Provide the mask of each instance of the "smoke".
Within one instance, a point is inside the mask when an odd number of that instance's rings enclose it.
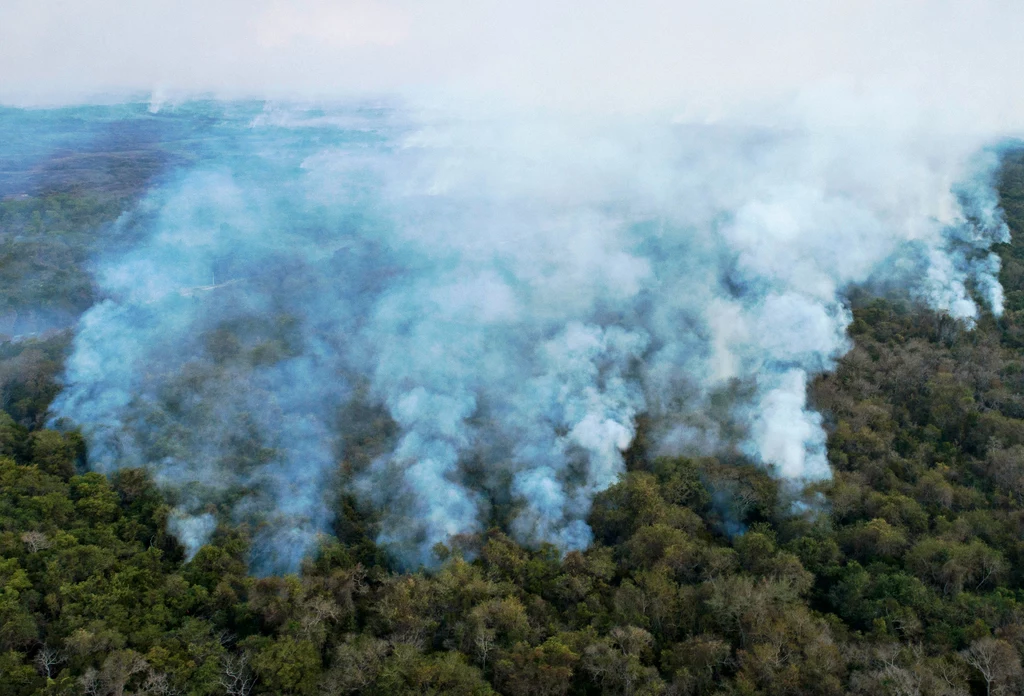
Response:
[[[139,241],[129,252],[96,259],[96,278],[106,299],[83,315],[53,415],[80,424],[89,441],[92,467],[149,466],[178,505],[171,527],[192,555],[220,519],[253,525],[257,572],[293,570],[331,523],[332,503],[342,489],[380,510],[380,541],[408,565],[433,564],[433,545],[486,528],[498,503],[511,509],[511,531],[521,542],[579,550],[592,540],[586,520],[594,496],[617,481],[640,414],[648,416],[658,452],[740,452],[796,484],[829,477],[822,417],[807,406],[806,384],[848,351],[846,288],[881,276],[910,288],[922,301],[970,324],[984,308],[998,315],[1003,303],[991,244],[1008,238],[990,182],[999,160],[978,143],[895,130],[825,127],[798,118],[768,127],[728,121],[712,125],[634,118],[576,120],[522,113],[485,116],[367,105],[332,108],[203,104],[215,134],[199,162],[167,176],[117,223]],[[347,436],[360,403],[385,411],[390,422],[369,448]],[[360,465],[352,447],[373,453]]]
[[[187,515],[178,510],[174,510],[168,522],[168,528],[179,540],[186,550],[186,560],[191,560],[202,546],[209,540],[216,528],[216,519],[212,514],[208,513],[197,515]]]
[[[646,113],[656,109],[715,115],[741,104],[763,109],[765,101],[786,99],[809,86],[841,82],[861,101],[890,102],[909,97],[925,105],[924,127],[943,122],[977,133],[1021,126],[1024,98],[1018,65],[1024,63],[1024,48],[1016,29],[1024,23],[1024,5],[1004,0],[944,3],[825,0],[813,4],[796,0],[725,0],[718,2],[635,0],[629,4],[599,1],[401,0],[158,0],[129,4],[116,0],[79,0],[75,3],[5,0],[0,6],[0,103],[79,103],[82,99],[153,93],[156,105],[198,94],[229,98],[311,99],[400,92],[438,98],[438,90],[451,90],[487,104],[508,100],[533,106]],[[858,115],[840,108],[836,117],[852,123]],[[826,100],[813,108],[832,110],[838,101]]]

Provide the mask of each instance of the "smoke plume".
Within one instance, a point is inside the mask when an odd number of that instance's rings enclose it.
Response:
[[[807,405],[806,384],[849,350],[847,288],[881,277],[908,287],[922,301],[971,325],[982,311],[1002,312],[999,263],[990,246],[1008,238],[990,181],[999,160],[977,141],[947,140],[899,131],[823,128],[798,118],[769,127],[724,121],[713,125],[627,117],[579,120],[532,114],[468,117],[396,106],[304,107],[207,103],[211,132],[201,158],[169,174],[117,223],[139,241],[129,251],[96,259],[96,279],[106,299],[83,315],[54,415],[82,426],[96,469],[147,465],[178,505],[171,527],[193,554],[220,520],[251,523],[256,530],[255,568],[263,572],[292,570],[330,526],[332,503],[343,490],[380,510],[379,540],[408,565],[433,564],[433,545],[486,528],[496,500],[512,508],[511,532],[523,543],[551,542],[564,550],[584,548],[592,539],[586,520],[594,495],[616,482],[641,413],[650,419],[656,450],[672,453],[739,452],[797,484],[829,477],[822,417]],[[356,405],[384,412],[390,425],[377,435],[368,462],[352,465]]]

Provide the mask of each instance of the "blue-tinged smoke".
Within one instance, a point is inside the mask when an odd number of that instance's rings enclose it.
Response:
[[[585,547],[592,539],[586,521],[594,495],[617,481],[640,414],[647,414],[661,452],[739,451],[795,482],[829,476],[821,417],[807,407],[806,384],[849,349],[844,289],[896,268],[915,269],[897,279],[934,307],[971,323],[979,316],[969,286],[999,314],[998,264],[988,248],[1007,234],[990,184],[996,158],[972,156],[977,144],[953,145],[880,133],[870,144],[845,132],[611,122],[583,124],[542,118],[466,119],[386,109],[311,109],[206,105],[210,134],[195,162],[168,175],[118,222],[140,240],[131,250],[97,259],[96,276],[106,299],[83,316],[54,413],[83,427],[94,467],[149,466],[178,502],[171,528],[194,554],[220,518],[253,525],[258,571],[292,570],[330,524],[331,503],[342,488],[380,510],[380,540],[408,564],[432,564],[435,544],[486,528],[496,499],[513,505],[511,530],[523,543],[551,542],[566,550]],[[387,411],[392,427],[367,462],[352,468],[345,436],[356,401]]]

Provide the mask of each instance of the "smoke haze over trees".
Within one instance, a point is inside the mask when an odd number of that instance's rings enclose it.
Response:
[[[1000,694],[1024,690],[1024,237],[1024,108],[1022,7],[995,0],[968,5],[870,2],[564,3],[422,0],[148,2],[9,0],[0,6],[0,694],[746,694]]]
[[[1010,148],[962,152],[935,181],[932,214],[910,215],[912,201],[844,167],[832,184],[827,157],[799,178],[774,158],[803,157],[802,133],[598,131],[602,155],[577,166],[580,150],[566,152],[558,173],[530,168],[530,151],[509,135],[465,142],[381,107],[334,114],[248,104],[197,104],[151,115],[143,105],[115,115],[159,135],[121,145],[98,138],[88,178],[46,166],[64,154],[9,156],[12,186],[1,205],[11,283],[11,339],[3,345],[2,625],[4,693],[540,693],[866,693],[908,685],[930,695],[1019,685],[1020,423],[1020,251],[1007,232],[1021,227],[1021,158]],[[642,185],[621,177],[617,142],[650,155]],[[727,146],[758,155],[725,169],[707,152]],[[876,249],[810,233],[821,218]],[[42,311],[69,296],[64,287],[81,287],[82,304]],[[680,161],[717,174],[686,179]]]
[[[375,541],[380,518],[348,497],[336,503],[334,523],[298,576],[255,578],[247,571],[260,530],[247,524],[222,524],[191,559],[171,533],[175,512],[144,469],[124,468],[108,477],[82,469],[87,444],[77,435],[42,429],[22,403],[48,404],[54,369],[32,366],[5,383],[6,412],[0,427],[0,645],[1,693],[343,694],[347,693],[582,694],[595,693],[928,694],[1011,693],[1021,685],[1021,473],[1022,422],[1021,245],[1015,241],[997,246],[1006,295],[1003,318],[982,314],[974,328],[894,294],[884,300],[863,292],[852,293],[851,350],[809,387],[809,402],[824,415],[832,478],[813,485],[822,496],[813,515],[794,514],[788,487],[756,465],[711,457],[658,456],[645,438],[628,452],[628,473],[596,498],[587,518],[595,543],[564,555],[551,545],[525,549],[498,528],[437,550],[444,562],[432,573],[396,573]],[[60,363],[67,349],[56,334],[6,343],[3,366]],[[1024,221],[1024,157],[1011,153],[1002,172],[1002,201],[1012,232]],[[347,436],[361,444],[396,427],[371,408],[351,415],[365,427]],[[63,198],[44,193],[36,199],[4,201],[4,214],[55,211]]]
[[[292,570],[330,524],[332,498],[344,491],[383,513],[378,541],[409,566],[435,564],[432,547],[504,519],[512,536],[527,546],[550,541],[563,551],[585,549],[592,539],[586,520],[593,496],[617,481],[641,415],[654,453],[746,457],[799,486],[829,476],[821,414],[806,404],[806,384],[848,350],[849,291],[856,283],[905,289],[917,300],[971,326],[981,311],[1002,314],[999,260],[988,248],[1009,238],[991,185],[998,153],[963,144],[881,132],[868,148],[857,133],[798,124],[786,131],[733,124],[663,126],[631,119],[595,120],[583,127],[554,118],[470,121],[385,106],[322,110],[281,105],[192,103],[165,113],[134,112],[127,121],[154,139],[194,129],[190,161],[168,165],[104,233],[122,243],[98,250],[89,258],[98,302],[81,316],[52,413],[53,422],[82,429],[95,470],[147,466],[178,503],[171,527],[194,554],[220,521],[252,522],[262,529],[255,549],[265,570]],[[365,427],[356,412],[388,421],[370,447],[348,434]]]

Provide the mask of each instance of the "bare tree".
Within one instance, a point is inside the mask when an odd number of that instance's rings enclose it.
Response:
[[[102,692],[100,684],[99,672],[95,668],[89,667],[78,680],[82,688],[82,693],[86,696],[101,696]]]
[[[622,652],[624,656],[637,656],[641,653],[649,648],[653,643],[653,636],[644,629],[633,626],[626,626],[624,627],[615,627],[609,632],[609,636]]]
[[[985,637],[972,642],[969,648],[960,653],[966,663],[976,671],[985,680],[987,696],[1010,693],[1014,682],[1020,678],[1022,672],[1020,660],[1015,649],[1005,641],[989,637]]]
[[[148,662],[137,652],[129,649],[116,651],[110,654],[104,662],[100,674],[100,682],[104,688],[104,692],[113,696],[124,696],[125,689],[132,676],[148,669]]]
[[[496,646],[495,635],[495,630],[485,626],[478,629],[475,633],[473,641],[474,649],[481,661],[481,668],[486,670],[487,660],[489,654],[493,651]]]
[[[49,679],[54,677],[58,667],[66,661],[66,657],[63,652],[49,646],[44,645],[36,655],[34,659],[34,663],[41,674]]]
[[[338,696],[342,694],[362,693],[377,678],[382,664],[390,652],[391,647],[387,641],[367,636],[347,636],[345,641],[336,647],[334,666],[323,675],[320,684],[320,696]]]
[[[23,543],[25,543],[30,553],[34,553],[51,547],[52,543],[44,533],[37,531],[30,531],[22,534],[20,538]]]
[[[249,696],[255,684],[256,678],[248,663],[248,656],[244,653],[237,655],[228,655],[223,660],[220,681],[221,686],[226,690],[228,696]]]
[[[179,696],[182,692],[173,686],[165,673],[150,671],[139,693],[156,696]]]
[[[324,596],[315,596],[304,603],[304,612],[300,621],[304,636],[312,638],[323,624],[337,619],[341,614],[341,608],[334,602]]]
[[[933,672],[936,678],[936,686],[934,690],[935,696],[968,696],[968,692],[965,684],[962,666],[942,656],[933,662],[934,667]]]
[[[916,671],[895,665],[887,665],[881,673],[890,693],[894,696],[921,696],[922,675]]]

